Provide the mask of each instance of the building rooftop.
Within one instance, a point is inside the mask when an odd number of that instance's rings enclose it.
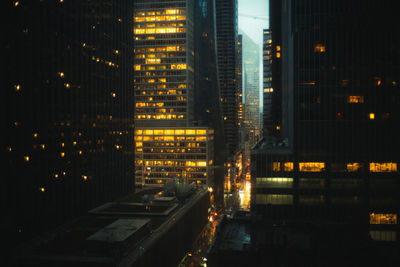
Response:
[[[173,201],[170,196],[166,202],[155,202],[140,203],[136,202],[146,194],[161,192],[162,188],[157,189],[146,189],[127,196],[115,202],[108,203],[92,210],[86,215],[69,222],[39,238],[33,240],[21,247],[17,256],[19,266],[36,266],[40,265],[59,266],[114,266],[126,256],[144,247],[143,243],[150,244],[156,241],[166,228],[162,226],[174,224],[178,219],[178,215],[188,209],[207,191],[202,188],[195,189],[192,194],[183,201],[179,202],[175,197]],[[142,253],[135,253],[136,257]]]

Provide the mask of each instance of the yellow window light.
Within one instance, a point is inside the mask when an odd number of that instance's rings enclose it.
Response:
[[[376,213],[370,213],[370,224],[393,224],[391,225],[397,224],[397,214],[389,213],[390,214]]]
[[[390,162],[384,163],[375,163],[373,162],[369,164],[369,168],[370,172],[396,172],[397,170],[397,163]]]
[[[154,131],[152,130],[144,130],[144,134],[147,135],[153,135],[154,133]]]
[[[370,113],[369,115],[369,119],[372,120],[376,119],[375,118],[375,114],[374,113]]]
[[[293,171],[294,164],[292,163],[294,162],[284,162],[284,171],[289,172],[289,171]]]
[[[320,172],[325,170],[325,163],[323,162],[300,162],[299,165],[299,170],[302,172]]]

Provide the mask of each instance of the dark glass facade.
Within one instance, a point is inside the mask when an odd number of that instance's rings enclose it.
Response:
[[[131,1],[14,1],[7,3],[6,11],[9,15],[5,28],[6,39],[2,40],[4,62],[7,67],[3,72],[2,126],[5,133],[2,139],[2,153],[6,167],[1,188],[2,225],[11,243],[34,236],[69,219],[73,218],[100,204],[114,199],[134,190],[133,121],[134,112],[133,99],[132,22],[133,6]]]
[[[278,98],[272,98],[272,105],[281,106],[276,114],[272,108],[272,117],[277,121],[281,120],[279,135],[271,134],[256,146],[252,155],[253,178],[252,209],[255,213],[268,218],[305,220],[352,223],[369,232],[369,238],[376,241],[398,241],[399,179],[399,127],[399,109],[400,93],[399,86],[400,74],[399,25],[396,21],[397,13],[393,10],[394,1],[277,1],[271,0],[270,5],[270,21],[272,41],[272,87]]]
[[[218,71],[221,94],[221,100],[224,119],[225,139],[230,154],[233,155],[238,147],[238,125],[237,100],[236,71],[237,39],[238,33],[237,10],[238,7],[237,0],[218,0],[216,3],[216,14],[217,36]]]

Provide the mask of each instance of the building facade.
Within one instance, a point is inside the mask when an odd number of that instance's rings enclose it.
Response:
[[[229,152],[229,154],[233,156],[238,147],[238,125],[237,100],[238,90],[236,78],[236,68],[238,26],[238,15],[237,11],[238,7],[237,0],[220,0],[216,2],[217,47],[218,61],[219,80],[221,96],[221,101],[224,119],[225,139]]]
[[[5,133],[2,152],[6,167],[1,188],[2,208],[2,227],[9,249],[14,244],[37,235],[84,213],[89,209],[134,191],[133,147],[133,116],[132,69],[133,65],[131,52],[133,39],[131,35],[133,6],[130,1],[120,1],[114,4],[107,1],[68,1],[50,2],[46,1],[28,2],[14,1],[6,5],[5,10],[11,17],[6,23],[7,40],[3,42],[4,61],[7,66],[2,83],[4,90],[2,125]]]
[[[167,3],[160,1],[137,1],[135,4],[134,28],[135,62],[134,82],[136,111],[135,116],[136,161],[135,166],[135,183],[139,186],[160,186],[175,179],[202,184],[212,184],[212,176],[211,167],[214,163],[212,158],[215,120],[207,117],[212,106],[214,114],[219,114],[219,105],[207,106],[206,101],[199,98],[202,94],[199,90],[206,94],[211,92],[199,85],[202,81],[200,71],[196,66],[202,66],[195,54],[203,49],[196,41],[199,35],[198,25],[194,22],[200,20],[198,16],[206,16],[209,7],[205,4],[184,0]],[[219,90],[215,90],[212,99],[217,99]],[[211,85],[216,83],[216,78],[212,77],[214,81]],[[219,137],[220,130],[217,126]]]
[[[274,90],[272,86],[272,74],[271,70],[272,60],[272,40],[271,31],[265,28],[263,31],[263,129],[263,136],[268,137],[266,136],[271,136],[278,125],[274,125],[273,117],[272,112],[272,103]]]
[[[399,130],[396,126],[399,122],[399,90],[400,69],[399,38],[393,35],[400,30],[395,21],[396,15],[392,9],[393,1],[382,3],[373,0],[364,2],[335,1],[270,1],[270,9],[272,45],[272,89],[279,88],[279,98],[272,98],[281,109],[272,116],[280,115],[279,135],[272,134],[257,145],[252,156],[253,179],[252,196],[252,210],[258,215],[271,218],[337,222],[356,225],[358,230],[367,232],[370,240],[381,241],[398,241],[399,179]]]

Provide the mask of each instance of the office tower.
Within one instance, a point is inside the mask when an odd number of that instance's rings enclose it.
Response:
[[[246,47],[243,54],[243,64],[246,77],[244,85],[244,90],[245,116],[245,120],[249,122],[250,127],[249,138],[249,145],[251,146],[255,144],[259,138],[260,132],[259,99],[259,47],[250,37],[243,33],[243,46]]]
[[[274,128],[276,131],[276,126],[274,127],[272,112],[273,107],[272,106],[273,100],[274,90],[272,86],[272,74],[271,70],[272,60],[272,44],[271,31],[265,28],[263,31],[263,129],[263,136],[267,138],[267,137],[273,136]]]
[[[182,0],[167,4],[155,1],[151,2],[138,0],[135,4],[134,25],[134,45],[135,63],[134,67],[135,115],[135,139],[136,143],[135,156],[135,183],[139,186],[161,186],[170,181],[176,181],[201,184],[212,184],[211,166],[213,162],[212,142],[214,138],[214,130],[196,125],[194,120],[195,116],[195,42],[195,5],[194,1]]]
[[[272,87],[275,93],[279,90],[280,98],[272,98],[280,106],[280,131],[278,138],[259,143],[252,156],[254,167],[253,177],[252,210],[263,218],[309,220],[314,222],[321,221],[328,224],[340,222],[347,229],[354,229],[354,237],[361,231],[361,236],[377,241],[398,241],[399,182],[399,114],[399,98],[400,62],[397,14],[393,9],[395,1],[279,1],[271,0],[270,5],[272,48]],[[341,238],[345,231],[337,231],[337,238]]]
[[[237,0],[220,0],[216,2],[216,14],[217,36],[218,67],[222,106],[224,119],[225,138],[230,155],[233,155],[237,149],[238,139],[238,125],[237,102],[236,69],[236,58],[238,29],[237,20]]]
[[[2,228],[5,232],[8,248],[17,242],[35,236],[85,212],[89,209],[133,191],[133,127],[132,58],[131,54],[132,44],[131,30],[132,6],[130,1],[121,1],[117,3],[106,1],[27,1],[14,1],[7,4],[6,11],[10,16],[6,22],[5,33],[7,37],[3,42],[3,61],[7,67],[3,73],[2,85],[4,89],[2,127],[4,132],[2,153],[6,168],[2,176],[3,180],[1,188]]]

